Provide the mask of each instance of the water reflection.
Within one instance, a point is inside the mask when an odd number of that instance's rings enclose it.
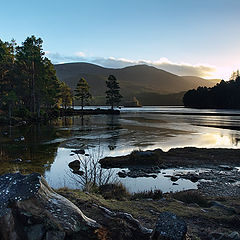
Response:
[[[135,149],[141,148],[142,150],[160,148],[166,151],[171,148],[188,146],[203,147],[239,148],[240,144],[240,132],[238,129],[240,120],[240,116],[209,116],[187,115],[172,115],[162,114],[159,112],[166,110],[166,111],[189,112],[189,109],[179,108],[156,108],[142,108],[135,110],[123,110],[121,115],[112,116],[108,115],[84,116],[65,117],[43,124],[38,124],[11,128],[1,127],[0,146],[1,173],[12,171],[19,171],[25,173],[36,171],[46,175],[51,185],[55,187],[60,187],[66,185],[72,187],[77,187],[74,182],[69,183],[69,176],[65,173],[70,161],[74,160],[74,156],[70,156],[71,150],[80,148],[94,150],[100,144],[104,156],[126,155]],[[23,161],[20,164],[12,161],[20,157]],[[14,141],[22,136],[24,137],[24,141]],[[144,183],[138,179],[139,184],[144,185]],[[152,180],[157,183],[161,179]]]

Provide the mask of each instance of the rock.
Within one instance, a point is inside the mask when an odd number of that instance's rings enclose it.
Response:
[[[210,239],[215,240],[219,240],[224,239],[225,235],[222,233],[217,232],[213,232],[209,234]]]
[[[149,240],[149,238],[152,232],[152,230],[142,226],[138,220],[136,219],[130,214],[122,212],[114,212],[106,208],[101,206],[96,206],[104,212],[105,216],[109,219],[110,223],[107,223],[108,227],[109,229],[110,227],[110,239],[118,240],[122,239],[127,240],[140,240],[138,239],[145,240]],[[117,229],[117,232],[116,230],[114,234],[112,230],[112,229]]]
[[[236,231],[232,232],[232,233],[228,235],[228,238],[236,240],[239,240],[240,238],[240,234]]]
[[[20,158],[15,159],[12,161],[15,163],[19,163],[24,161]]]
[[[171,181],[175,182],[178,181],[179,178],[175,176],[171,176]]]
[[[48,231],[46,234],[46,240],[64,240],[66,234],[64,233],[66,232],[56,231]]]
[[[78,171],[73,170],[73,173],[76,174],[80,176],[84,175],[84,171],[76,170]]]
[[[227,171],[233,170],[233,167],[232,167],[228,165],[219,165],[219,168],[225,170],[229,170]]]
[[[2,134],[4,136],[8,136],[10,134],[6,131],[3,131]]]
[[[20,136],[21,137],[15,139],[13,140],[17,142],[24,141],[25,140],[24,136]]]
[[[174,214],[170,212],[161,212],[159,216],[157,222],[150,239],[153,240],[158,240],[162,239],[171,240],[181,240],[185,239],[187,231],[187,226],[184,220]]]
[[[221,208],[227,211],[228,211],[233,214],[237,214],[236,210],[232,207],[229,207],[217,201],[214,201],[210,202],[210,204],[211,207],[216,207]]]
[[[18,173],[16,174],[7,174],[0,177],[0,232],[1,240],[17,239],[20,240],[39,240],[44,238],[44,236],[54,236],[58,236],[60,240],[65,233],[71,239],[72,234],[86,237],[78,239],[96,239],[95,232],[100,226],[97,222],[86,217],[77,206],[62,196],[53,191],[48,185],[44,178],[39,174],[35,173],[28,175],[22,175]]]
[[[118,172],[118,176],[121,178],[124,178],[128,175],[124,172]]]
[[[44,233],[45,233],[43,224],[34,224],[36,225],[29,226],[27,230],[27,239],[36,240],[41,240],[43,237]]]
[[[79,149],[81,150],[72,150],[73,153],[78,154],[84,155],[85,154],[85,150],[83,149]]]
[[[105,168],[116,167],[120,167],[120,168],[132,166],[160,166],[163,162],[161,157],[160,155],[164,152],[160,149],[157,149],[153,151],[147,150],[149,151],[134,151],[130,154],[125,156],[109,157],[105,157],[105,158],[99,160],[100,165]]]
[[[67,165],[72,169],[72,170],[77,171],[80,169],[80,161],[79,160],[75,160],[71,162]]]

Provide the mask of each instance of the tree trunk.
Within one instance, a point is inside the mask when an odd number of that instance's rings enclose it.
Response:
[[[9,125],[11,125],[12,109],[12,105],[10,102],[9,104],[8,114],[9,118]]]
[[[35,68],[34,61],[32,61],[32,112],[35,113],[36,113],[36,98],[35,93],[36,95],[35,90]]]

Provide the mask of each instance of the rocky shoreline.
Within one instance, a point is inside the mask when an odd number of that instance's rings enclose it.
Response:
[[[142,167],[140,166],[156,167],[156,166],[162,169],[166,168],[181,167],[213,167],[220,165],[240,166],[240,149],[214,148],[205,148],[187,147],[182,148],[173,148],[166,152],[165,152],[160,149],[151,150],[143,151],[134,151],[128,155],[124,156],[110,157],[106,157],[100,160],[99,162],[103,168],[122,168],[131,166],[135,166]]]
[[[173,185],[178,185],[177,181],[180,179],[187,179],[194,183],[197,183],[198,190],[204,195],[220,197],[240,197],[240,149],[212,149],[189,147],[184,148],[179,148],[171,149],[167,152],[164,152],[160,149],[149,151],[136,151],[126,156],[114,157],[107,157],[100,160],[100,164],[105,168],[124,168],[124,170],[119,171],[118,174],[120,178],[124,178],[128,177],[132,178],[145,177],[149,177],[156,178],[159,173],[161,173],[172,181]],[[170,169],[180,169],[171,175],[164,174],[164,169]],[[182,168],[185,169],[184,173],[180,173]]]

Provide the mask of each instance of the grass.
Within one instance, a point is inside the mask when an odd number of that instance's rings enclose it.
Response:
[[[202,239],[208,239],[208,234],[217,230],[217,231],[225,233],[230,233],[233,231],[238,231],[240,220],[238,214],[233,214],[224,209],[215,207],[204,208],[204,212],[201,206],[185,204],[184,200],[189,202],[189,199],[192,199],[191,202],[199,202],[199,198],[204,197],[200,194],[194,193],[184,193],[164,194],[162,199],[157,201],[155,200],[147,200],[143,198],[132,199],[128,198],[120,201],[115,199],[106,199],[101,195],[97,193],[85,193],[79,190],[71,190],[64,188],[57,191],[60,194],[66,197],[75,204],[89,217],[97,220],[96,211],[93,206],[93,203],[107,208],[113,211],[120,211],[130,213],[146,227],[153,228],[160,212],[168,211],[172,212],[181,217],[187,222],[188,228],[188,233],[193,240]],[[240,203],[239,198],[222,198],[221,203],[229,207],[233,207],[235,210],[240,209]],[[208,197],[208,200],[204,198],[205,202],[216,201],[216,198],[212,197]]]
[[[98,191],[105,199],[109,199],[124,200],[130,197],[130,193],[129,193],[124,185],[120,183],[110,183],[112,184],[107,184],[99,186]]]
[[[132,194],[131,198],[132,200],[141,199],[149,199],[158,200],[162,198],[163,196],[163,194],[161,190],[155,189],[157,190],[154,190],[144,191]]]
[[[184,191],[180,192],[172,193],[171,196],[175,199],[183,202],[189,204],[193,203],[197,204],[202,207],[209,207],[209,203],[208,201],[203,195],[196,191]]]

